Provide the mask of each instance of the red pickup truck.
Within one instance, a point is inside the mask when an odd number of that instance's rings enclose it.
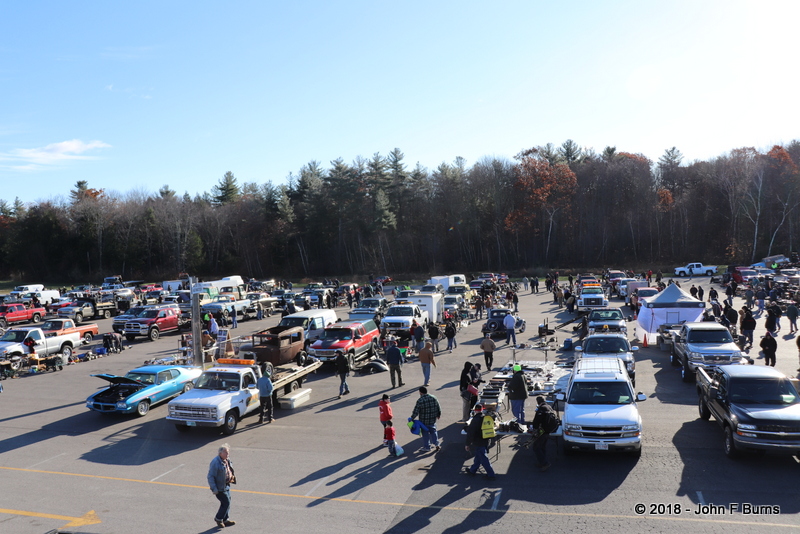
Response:
[[[45,308],[27,308],[23,303],[13,303],[9,304],[0,305],[0,327],[4,328],[12,324],[27,322],[39,323],[46,314]]]
[[[159,305],[147,306],[137,317],[127,320],[124,326],[124,334],[127,340],[131,341],[138,336],[146,336],[149,340],[154,341],[158,339],[162,333],[173,331],[176,332],[182,327],[184,322],[180,315],[180,311],[177,305],[173,304],[169,305]]]
[[[380,337],[379,329],[373,320],[364,320],[362,321],[343,321],[332,324],[325,328],[322,336],[309,347],[309,353],[324,362],[335,362],[336,351],[341,351],[348,359],[352,370],[357,360],[374,358],[377,354]]]

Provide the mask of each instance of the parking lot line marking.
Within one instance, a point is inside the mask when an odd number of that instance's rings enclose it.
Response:
[[[186,464],[180,464],[180,465],[156,477],[150,480],[150,482],[154,482],[160,478],[184,466]]]
[[[706,504],[705,500],[701,491],[697,491],[696,493],[698,498],[698,500],[701,505],[705,505]]]
[[[310,491],[304,495],[307,497],[312,495],[322,484],[326,482],[330,475],[329,475],[320,480]]]
[[[599,514],[580,512],[561,512],[530,510],[492,510],[485,508],[473,508],[390,502],[360,500],[337,497],[307,496],[253,490],[231,489],[231,493],[281,497],[308,500],[314,500],[385,506],[392,506],[421,509],[473,512],[499,513],[521,515],[591,518],[635,520],[653,520],[745,526],[751,526],[760,528],[769,527],[775,527],[788,528],[800,530],[800,525],[793,524],[727,520],[668,516],[635,515],[615,514]],[[144,484],[150,484],[195,489],[208,490],[207,486],[185,484],[157,481],[151,482],[146,480],[77,473],[60,472],[0,466],[0,470],[78,477]]]
[[[32,469],[32,468],[40,465],[54,459],[64,455],[66,453],[62,453],[55,456],[37,463],[27,467],[29,468],[27,469]]]
[[[503,490],[498,490],[494,498],[491,510],[497,510],[502,491]]]
[[[84,526],[101,523],[95,512],[93,510],[88,512],[81,517],[76,517],[53,514],[16,510],[4,509],[0,509],[0,514],[4,514],[52,519],[63,521],[68,521],[68,523],[60,528]]]

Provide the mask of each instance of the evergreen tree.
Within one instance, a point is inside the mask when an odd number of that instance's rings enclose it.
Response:
[[[218,205],[224,205],[234,202],[240,198],[240,189],[236,179],[231,171],[227,171],[217,184],[213,188],[211,197],[214,203]]]

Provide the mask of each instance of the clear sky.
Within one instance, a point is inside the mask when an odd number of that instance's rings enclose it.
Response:
[[[571,139],[598,152],[608,145],[656,159],[674,145],[690,160],[711,158],[743,145],[765,149],[800,137],[799,70],[797,65],[799,2],[741,1],[416,1],[232,1],[42,2],[0,2],[0,199],[29,201],[64,198],[78,179],[108,191],[157,191],[165,183],[180,194],[208,191],[229,170],[242,182],[283,182],[312,159],[324,165],[341,156],[346,162],[401,148],[411,168],[418,162],[430,169],[461,156],[470,165],[485,156],[511,158],[524,148]]]

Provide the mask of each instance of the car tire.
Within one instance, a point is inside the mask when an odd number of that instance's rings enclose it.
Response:
[[[76,313],[75,318],[75,323],[78,324],[82,322],[83,320],[83,314],[79,312],[80,313]]]
[[[695,373],[692,373],[688,368],[688,364],[684,363],[681,370],[681,377],[683,382],[688,383],[694,382],[696,379]]]
[[[104,310],[102,314],[104,319],[108,319],[111,318],[111,311],[109,310]]]
[[[38,313],[34,313],[32,317],[32,322],[35,323],[39,323],[41,320],[41,315]]]
[[[284,394],[287,395],[292,393],[297,390],[301,388],[301,384],[300,380],[296,380],[294,381],[293,381],[288,385],[284,387]]]
[[[302,367],[305,365],[306,357],[306,353],[302,351],[296,355],[295,360],[296,365]]]
[[[84,344],[89,344],[92,342],[93,338],[93,334],[90,332],[86,332],[83,336],[83,340]]]
[[[526,328],[526,323],[523,323],[521,327],[519,329],[519,333],[524,333]]]
[[[348,353],[348,362],[350,369],[351,373],[355,371],[355,365],[356,361],[355,359],[355,355],[353,352],[349,352],[351,353]]]
[[[711,276],[713,273],[713,271],[709,270],[707,272],[706,270],[706,275],[709,276]]]
[[[7,326],[7,321],[4,319],[0,319],[0,328],[5,329]]]
[[[272,363],[271,362],[267,362],[263,364],[263,369],[265,373],[269,373],[269,374],[274,380],[274,367]]]
[[[152,328],[152,329],[148,331],[148,337],[150,341],[155,341],[159,339],[160,335],[158,328]]]
[[[142,400],[137,404],[136,408],[136,412],[137,416],[141,417],[145,416],[149,412],[150,406],[150,402],[147,400]]]
[[[70,358],[71,358],[73,354],[73,350],[71,346],[66,344],[61,347],[60,351],[63,356],[63,359],[66,359],[68,362]]]
[[[707,421],[710,419],[711,413],[708,407],[706,402],[704,402],[703,398],[699,396],[698,405],[699,417],[703,420]]]
[[[737,459],[740,455],[736,447],[732,429],[730,425],[726,425],[724,429],[724,451],[727,457],[731,459]]]
[[[378,348],[377,344],[375,340],[374,339],[371,343],[370,348],[368,354],[370,359],[373,359],[377,357],[378,353]]]
[[[235,431],[238,425],[239,418],[237,413],[235,410],[231,410],[226,413],[222,429],[223,434],[228,435],[232,435]]]
[[[193,382],[190,381],[185,384],[182,390],[182,393],[186,393],[192,389],[193,389],[194,385]]]

